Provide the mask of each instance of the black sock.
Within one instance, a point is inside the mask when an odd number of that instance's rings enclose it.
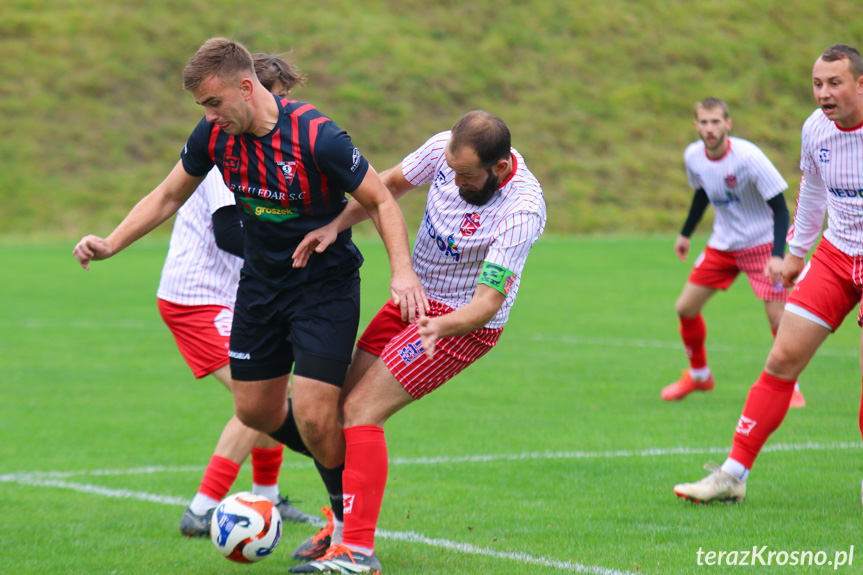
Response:
[[[300,434],[293,416],[291,399],[289,397],[288,402],[288,411],[285,420],[280,428],[268,434],[273,438],[287,446],[291,450],[306,456],[312,457],[311,453],[305,445]],[[338,486],[341,487],[341,482]]]
[[[326,468],[315,459],[315,465],[321,477],[329,495],[330,503],[331,508],[336,519],[343,521],[342,473],[344,470],[344,463],[333,469]]]

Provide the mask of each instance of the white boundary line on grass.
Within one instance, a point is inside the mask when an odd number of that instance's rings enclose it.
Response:
[[[438,538],[432,538],[413,532],[396,532],[377,529],[376,537],[398,541],[424,544],[429,546],[442,548],[462,553],[516,561],[520,563],[550,567],[560,570],[597,575],[644,575],[628,571],[624,571],[598,566],[592,566],[570,561],[563,561],[542,557],[538,557],[522,552],[506,552]],[[146,492],[107,488],[88,484],[62,481],[57,479],[41,479],[37,472],[27,474],[8,474],[0,476],[0,482],[13,482],[24,485],[70,489],[79,492],[123,499],[134,499],[161,504],[183,506],[188,505],[188,498],[152,494]],[[154,473],[156,468],[142,468]]]
[[[64,478],[76,476],[114,476],[171,472],[199,472],[203,469],[198,466],[166,467],[160,465],[123,470],[25,472],[0,475],[0,483],[17,483],[22,485],[68,489],[80,492],[116,498],[141,500],[160,504],[184,506],[188,503],[187,498],[121,489],[115,489],[84,483],[63,481]],[[554,459],[581,459],[670,456],[677,455],[703,455],[717,453],[727,453],[729,447],[713,447],[701,448],[676,447],[638,450],[623,450],[599,452],[566,451],[562,452],[536,452],[532,453],[423,458],[396,458],[390,461],[394,465],[418,465]],[[378,529],[377,535],[386,539],[416,543],[442,548],[462,553],[509,560],[521,563],[555,568],[559,570],[598,575],[638,575],[632,572],[535,556],[521,552],[505,552],[444,539],[432,538],[413,532],[394,532]],[[842,450],[863,448],[859,442],[838,442],[822,443],[808,442],[799,444],[780,444],[764,447],[764,452]]]
[[[565,335],[551,336],[540,334],[515,336],[506,340],[514,339],[538,342],[553,342],[574,345],[609,347],[642,348],[679,350],[683,347],[680,341],[664,340],[652,340],[632,338],[606,338],[589,336]],[[84,319],[78,319],[68,322],[55,322],[36,320],[12,323],[0,320],[0,327],[10,327],[30,329],[51,329],[66,328],[99,330],[109,328],[135,330],[164,330],[163,326],[160,322],[132,321],[127,320],[109,323]],[[855,347],[851,349],[841,349],[821,348],[817,351],[819,356],[859,358],[859,350]],[[724,353],[741,353],[752,352],[753,348],[714,343],[709,346],[710,351]],[[757,352],[766,355],[766,349]]]

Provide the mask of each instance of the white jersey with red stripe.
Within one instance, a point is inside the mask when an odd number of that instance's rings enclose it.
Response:
[[[789,251],[800,258],[805,257],[817,240],[822,228],[826,209],[828,219],[824,237],[839,250],[850,256],[863,256],[863,125],[848,130],[839,127],[825,116],[820,108],[813,112],[803,125],[801,140],[801,156],[800,167],[803,173],[801,181],[794,221],[788,235]]]
[[[772,211],[766,202],[788,188],[787,183],[763,152],[757,146],[746,140],[728,136],[728,150],[721,158],[712,159],[707,156],[704,142],[699,140],[689,145],[684,154],[685,165],[690,185],[693,189],[703,188],[715,212],[713,230],[708,242],[709,247],[723,251],[737,251],[773,242],[774,225]]]
[[[446,163],[444,151],[451,134],[447,131],[433,136],[421,147],[403,160],[402,167],[406,179],[415,186],[431,183],[424,216],[417,235],[412,256],[413,266],[426,292],[428,298],[457,309],[467,304],[474,295],[484,261],[506,268],[513,274],[507,282],[506,299],[500,310],[485,327],[501,328],[505,325],[517,294],[521,274],[530,249],[543,233],[546,221],[546,207],[540,184],[526,166],[523,158],[515,149],[511,149],[513,166],[512,173],[486,205],[478,206],[468,203],[460,197],[455,181],[455,173]]]
[[[181,305],[221,305],[233,309],[243,260],[217,247],[213,229],[212,214],[222,207],[235,205],[234,194],[226,187],[218,170],[214,168],[177,213],[170,241],[169,251],[164,264],[157,295],[161,299]]]

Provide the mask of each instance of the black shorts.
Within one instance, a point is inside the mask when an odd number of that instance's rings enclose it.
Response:
[[[341,387],[350,361],[357,334],[360,314],[360,280],[358,268],[352,268],[346,272],[334,274],[288,289],[278,290],[258,279],[250,276],[243,276],[239,285],[230,340],[230,365],[233,378],[240,381],[259,381],[287,375],[293,370],[296,375],[326,382]]]

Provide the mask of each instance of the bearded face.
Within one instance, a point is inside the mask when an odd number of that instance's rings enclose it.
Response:
[[[471,186],[463,186],[459,187],[459,194],[463,200],[473,205],[482,206],[488,203],[492,198],[500,183],[500,178],[491,171],[493,170],[486,168],[487,178],[484,184],[479,188]]]

